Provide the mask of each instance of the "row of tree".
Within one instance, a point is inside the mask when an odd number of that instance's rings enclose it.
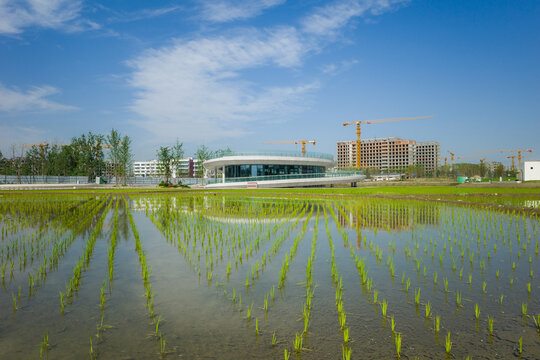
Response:
[[[88,133],[77,137],[73,137],[70,144],[50,145],[45,143],[32,145],[26,152],[22,146],[20,150],[13,144],[11,148],[11,158],[6,158],[0,151],[0,173],[5,175],[28,176],[87,176],[90,181],[104,174],[108,174],[115,177],[117,183],[124,181],[131,173],[133,158],[131,139],[127,135],[123,136],[113,128],[110,134],[106,135]],[[104,149],[108,149],[106,162]]]
[[[4,175],[27,176],[87,176],[89,181],[106,175],[115,179],[116,184],[126,183],[128,177],[132,175],[133,156],[132,147],[132,141],[129,136],[121,134],[113,128],[110,133],[106,135],[91,133],[83,134],[78,137],[73,137],[70,144],[35,144],[28,148],[12,145],[10,157],[4,156],[0,151],[0,174]],[[183,144],[177,141],[174,146],[161,146],[156,153],[158,164],[158,175],[163,176],[165,182],[169,183],[174,174],[178,177],[188,176],[188,174],[183,174],[180,167],[184,155]],[[202,178],[204,174],[202,163],[215,155],[222,155],[231,151],[230,149],[213,151],[203,145],[197,149],[195,156],[197,160],[197,176]]]

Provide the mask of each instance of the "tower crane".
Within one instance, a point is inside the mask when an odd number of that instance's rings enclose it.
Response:
[[[364,120],[349,122],[344,122],[342,126],[356,125],[356,133],[357,137],[356,146],[356,167],[360,169],[360,146],[361,128],[361,124],[369,124],[380,123],[391,122],[411,120],[422,119],[433,118],[436,116],[419,116],[421,117],[398,118],[381,119],[369,120]]]
[[[37,143],[35,144],[26,144],[21,146],[22,148],[26,148],[39,147],[40,149],[40,154],[42,157],[44,153],[44,149],[50,144],[46,143]]]
[[[511,158],[512,163],[511,168],[512,171],[515,171],[515,161],[516,155],[513,155],[505,157],[507,158]]]
[[[316,143],[316,140],[293,140],[291,141],[279,141],[267,142],[263,142],[263,144],[296,144],[294,145],[301,144],[302,146],[302,154],[305,155],[306,151],[306,144],[312,143],[315,147]]]
[[[486,160],[486,157],[485,157],[481,159],[480,160],[481,165],[483,165],[485,160]]]
[[[523,152],[528,152],[530,153],[534,150],[530,149],[514,149],[510,150],[493,150],[481,151],[484,152],[488,152],[495,153],[493,152],[506,153],[517,153],[518,165],[519,168],[521,168],[522,151]]]
[[[451,159],[451,170],[453,169],[454,161],[455,160],[468,158],[472,158],[480,156],[481,155],[473,155],[457,156],[452,152],[448,150],[447,150],[450,155],[452,156],[448,157],[442,157],[441,159],[445,160],[444,161],[444,165],[446,168],[447,164],[447,160],[450,159]],[[483,161],[482,159],[481,161]]]
[[[447,160],[450,158],[446,157],[441,157],[441,160],[444,160],[444,167],[447,167]]]
[[[455,154],[452,152],[448,150],[446,151],[451,155],[450,160],[451,158],[451,165],[450,170],[453,171],[454,157]],[[445,167],[446,165],[446,160],[445,162]]]

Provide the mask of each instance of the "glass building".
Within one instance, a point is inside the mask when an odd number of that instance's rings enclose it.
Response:
[[[204,162],[204,168],[210,172],[209,176],[222,181],[220,182],[235,181],[253,181],[286,177],[295,178],[318,176],[324,176],[327,169],[336,166],[332,155],[328,154],[308,152],[304,153],[298,152],[236,152],[228,151],[216,155],[212,158]]]

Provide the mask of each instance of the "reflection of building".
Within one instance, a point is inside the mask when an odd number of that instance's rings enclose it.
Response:
[[[229,151],[218,154],[214,157],[204,162],[204,167],[209,173],[211,178],[207,187],[242,188],[253,186],[263,188],[321,186],[339,183],[355,183],[364,179],[364,175],[358,174],[328,173],[328,169],[334,167],[333,155],[310,152],[236,152]]]
[[[404,230],[413,228],[419,225],[438,225],[440,209],[436,204],[424,203],[421,204],[417,203],[413,204],[406,202],[386,201],[378,199],[377,201],[367,199],[360,203],[355,203],[354,209],[340,207],[336,213],[340,225],[352,228],[375,228],[383,230],[387,229],[398,230]]]
[[[159,168],[157,160],[152,160],[150,161],[139,161],[133,163],[133,170],[134,176],[139,177],[159,177]],[[198,167],[198,162],[192,158],[186,158],[180,160],[179,169],[180,174],[177,175],[175,169],[173,171],[172,178],[181,177],[193,177]]]
[[[387,170],[402,169],[406,168],[411,165],[423,165],[426,172],[433,173],[437,169],[440,158],[440,144],[437,142],[422,142],[418,143],[413,140],[408,140],[395,137],[362,140],[360,146],[360,166],[364,168],[377,168],[383,171]],[[339,141],[337,144],[337,158],[338,168],[356,167],[356,141]]]

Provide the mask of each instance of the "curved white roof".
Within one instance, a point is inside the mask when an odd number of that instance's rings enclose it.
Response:
[[[226,152],[221,156],[206,160],[203,164],[204,167],[209,170],[213,170],[230,165],[253,165],[262,164],[285,165],[302,165],[321,166],[327,168],[333,167],[335,163],[332,155],[320,153],[313,153],[307,152],[303,154],[299,152]]]

